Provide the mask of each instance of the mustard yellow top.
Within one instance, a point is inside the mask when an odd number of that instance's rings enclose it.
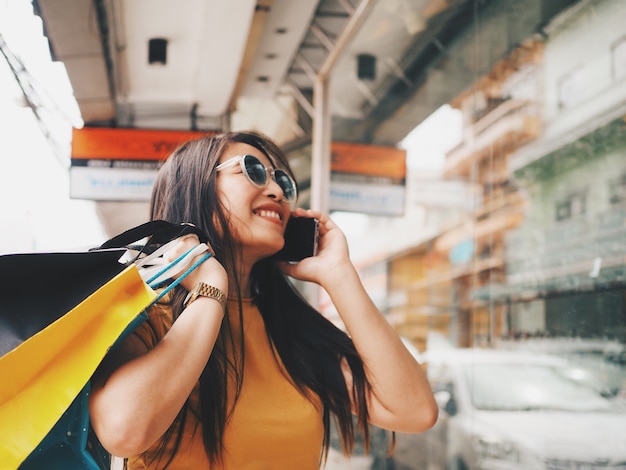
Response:
[[[278,357],[274,355],[265,331],[264,322],[258,309],[251,300],[243,300],[244,363],[244,373],[241,393],[231,417],[226,426],[224,438],[225,449],[223,465],[211,467],[203,447],[201,426],[194,411],[188,411],[182,444],[168,468],[172,470],[189,469],[250,470],[262,469],[319,470],[323,436],[321,405],[312,403],[290,381]],[[171,326],[172,318],[170,309],[157,305],[149,312],[149,318],[133,334],[143,343],[152,348]],[[159,463],[152,462],[162,441],[157,441],[148,451],[128,461],[128,469],[162,468],[169,455]],[[238,303],[229,299],[229,316],[237,345],[240,335]],[[198,410],[200,392],[198,383],[192,393],[190,400],[190,410]],[[234,386],[229,380],[229,398],[232,399]],[[172,438],[168,450],[174,446]]]

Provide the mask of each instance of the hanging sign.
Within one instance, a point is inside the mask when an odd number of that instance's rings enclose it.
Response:
[[[206,135],[208,132],[110,128],[91,128],[73,129],[70,174],[70,197],[74,199],[86,199],[104,201],[148,201],[158,169],[173,150],[186,141]]]
[[[335,142],[331,144],[331,167],[329,205],[329,210],[367,213],[376,215],[399,216],[404,215],[405,205],[406,181],[406,151],[399,148],[371,145]]]

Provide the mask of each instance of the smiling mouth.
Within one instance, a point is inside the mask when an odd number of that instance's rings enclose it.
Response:
[[[262,217],[275,219],[280,221],[282,219],[279,213],[274,211],[264,210],[259,210],[254,212],[257,215]]]

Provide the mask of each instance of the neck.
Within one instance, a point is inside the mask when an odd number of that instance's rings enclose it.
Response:
[[[252,267],[253,266],[246,263],[242,263],[237,268],[228,270],[229,274],[229,297],[251,297],[251,280],[250,278]],[[239,286],[240,292],[236,291]]]
[[[236,264],[229,269],[227,267],[227,271],[229,274],[229,296],[234,297],[252,297],[251,280],[251,272],[255,264],[266,256],[255,252],[245,251],[247,250],[243,249],[232,261]],[[237,286],[239,286],[240,292],[237,292]]]

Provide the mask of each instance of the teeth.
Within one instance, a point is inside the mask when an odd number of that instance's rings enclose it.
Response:
[[[261,211],[257,211],[257,215],[261,216],[262,217],[274,218],[280,220],[280,216],[277,212],[266,210],[259,210]]]

